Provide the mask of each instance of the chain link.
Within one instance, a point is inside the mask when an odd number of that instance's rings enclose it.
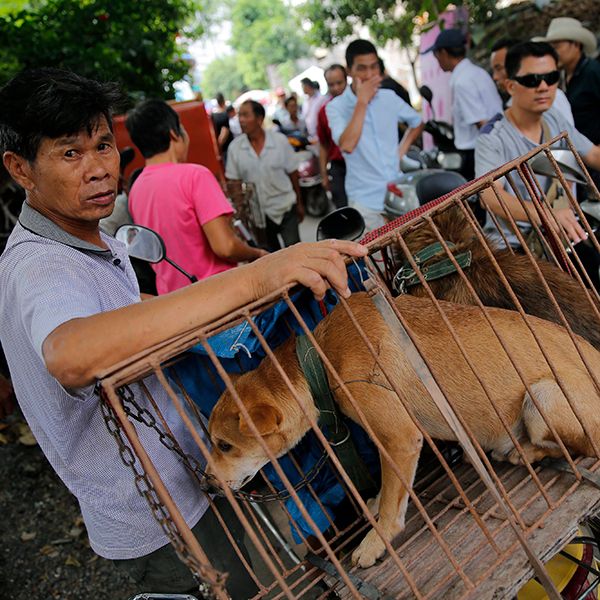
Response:
[[[108,432],[116,441],[123,464],[133,471],[136,490],[147,502],[154,517],[172,544],[177,555],[193,574],[199,586],[199,592],[203,598],[212,599],[214,595],[207,584],[199,579],[203,567],[189,551],[181,535],[160,499],[146,472],[138,467],[136,456],[129,445],[113,410],[99,385],[96,390],[101,398],[100,406]],[[117,392],[126,415],[153,430],[157,433],[161,444],[178,455],[184,464],[197,478],[200,484],[207,475],[201,464],[193,455],[185,453],[174,437],[160,427],[154,415],[146,408],[142,407],[136,402],[134,394],[129,385],[118,388]],[[269,493],[244,492],[239,490],[233,492],[234,496],[243,501],[264,502],[288,499],[291,494],[286,490]],[[316,463],[300,481],[292,487],[296,491],[312,482],[328,461],[328,454],[324,451]],[[217,572],[217,583],[224,585],[224,575]]]

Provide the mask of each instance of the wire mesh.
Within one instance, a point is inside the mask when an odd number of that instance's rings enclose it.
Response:
[[[335,597],[400,598],[511,598],[534,572],[550,599],[561,597],[542,564],[573,536],[577,523],[592,513],[600,498],[600,490],[590,483],[599,465],[600,335],[599,296],[589,269],[554,216],[545,181],[535,176],[527,161],[545,153],[568,202],[590,236],[585,243],[600,253],[594,232],[550,150],[553,143],[572,144],[564,134],[516,160],[368,236],[369,253],[381,253],[383,260],[348,265],[355,294],[347,301],[331,293],[319,304],[304,290],[284,288],[208,325],[168,341],[114,368],[100,381],[107,421],[137,480],[142,480],[152,509],[189,569],[218,597],[226,597],[227,575],[215,569],[193,534],[136,434],[136,427],[152,427],[161,443],[177,453],[210,501],[210,511],[220,512],[211,494],[216,491],[230,504],[246,535],[243,544],[231,533],[231,524],[218,514],[219,523],[256,588],[247,595],[259,598]],[[311,356],[323,365],[328,387],[340,410],[334,425],[347,430],[373,485],[362,486],[321,420],[326,409],[316,407],[296,349],[296,339],[303,334],[311,342]],[[143,380],[156,376],[177,414],[175,425],[160,413]],[[469,198],[494,195],[501,210],[483,227],[474,216]],[[533,226],[525,232],[509,212],[502,191],[505,181],[528,213]],[[184,448],[177,439],[184,432],[194,440],[193,448]],[[579,161],[594,198],[599,197],[583,164]],[[493,242],[488,229],[494,222],[501,234]],[[433,243],[437,249],[425,259],[421,251]],[[443,265],[444,277],[431,278]]]

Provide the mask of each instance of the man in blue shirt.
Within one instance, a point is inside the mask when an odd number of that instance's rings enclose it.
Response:
[[[419,114],[391,90],[380,88],[382,77],[376,48],[368,41],[359,39],[350,43],[346,50],[346,60],[349,74],[352,78],[352,84],[346,88],[343,94],[333,99],[325,108],[334,141],[342,150],[347,166],[345,186],[349,204],[359,210],[364,216],[367,230],[372,230],[384,224],[382,213],[387,184],[399,176],[399,159],[422,132],[423,124]],[[401,121],[409,126],[399,145],[397,125]]]

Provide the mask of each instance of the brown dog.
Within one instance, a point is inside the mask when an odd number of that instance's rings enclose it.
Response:
[[[395,335],[382,319],[371,300],[365,293],[352,295],[349,302],[398,389],[402,390],[402,403],[394,392],[342,307],[338,307],[314,329],[315,338],[349,388],[377,437],[393,458],[405,481],[412,485],[422,444],[422,435],[404,408],[405,403],[428,433],[435,439],[452,440],[456,438],[401,351]],[[460,413],[483,448],[498,457],[518,463],[519,456],[484,392],[430,300],[405,295],[394,300],[416,336],[437,381],[456,412]],[[512,427],[531,461],[559,454],[558,447],[493,331],[477,307],[441,302],[442,306],[495,403]],[[529,329],[517,312],[490,308],[492,319],[531,388],[532,392],[569,450],[577,455],[592,455],[592,446],[558,386]],[[266,358],[257,369],[238,378],[235,386],[257,429],[275,456],[281,456],[296,445],[311,426],[270,359]],[[269,460],[229,392],[225,392],[211,414],[209,426],[215,470],[234,490],[243,485]],[[528,317],[566,388],[600,443],[599,394],[563,328],[544,320]],[[393,469],[382,458],[382,487],[380,493],[378,521],[388,541],[403,529],[408,495]],[[295,353],[295,339],[290,339],[274,352],[289,377],[304,406],[317,417],[317,411]],[[384,543],[375,530],[370,530],[353,555],[353,563],[370,567],[385,551]],[[349,400],[329,376],[335,398],[344,414],[361,423]],[[600,353],[582,339],[582,350],[592,369],[600,376]]]
[[[489,257],[464,215],[458,208],[451,208],[433,218],[444,240],[456,243],[456,255],[469,249],[472,253],[472,263],[464,272],[484,305],[515,310],[516,308]],[[596,349],[600,350],[600,320],[578,281],[554,265],[544,260],[536,261],[572,330],[590,342]],[[488,242],[501,269],[526,313],[563,325],[528,256],[515,254],[507,249],[499,250]],[[462,304],[475,304],[474,298],[460,275],[456,273],[428,282],[436,298]],[[439,240],[426,224],[406,235],[405,241],[412,254]],[[410,295],[426,296],[427,292],[420,284],[407,288]],[[446,258],[443,250],[438,258]]]

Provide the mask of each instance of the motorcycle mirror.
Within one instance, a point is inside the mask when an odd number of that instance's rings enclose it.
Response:
[[[400,170],[405,173],[408,172],[412,172],[420,170],[424,168],[421,162],[417,160],[406,155],[404,155],[400,160]]]
[[[364,218],[358,210],[350,207],[343,207],[333,211],[324,217],[319,223],[317,228],[316,237],[317,241],[328,239],[358,240],[364,232],[365,226]]]
[[[188,278],[193,283],[197,281],[197,276],[190,274],[166,256],[166,250],[164,242],[158,233],[146,227],[139,225],[121,225],[115,233],[115,238],[126,245],[128,254],[131,257],[155,264],[164,260]]]
[[[135,258],[151,263],[157,263],[161,261],[165,258],[165,246],[161,237],[155,232],[145,227],[138,225],[121,225],[115,233],[115,238],[126,245],[129,256]]]
[[[553,149],[551,153],[562,172],[566,181],[587,185],[587,182],[579,164],[571,151],[566,149]],[[535,174],[551,177],[556,177],[556,173],[553,165],[545,152],[541,152],[528,162]]]
[[[433,94],[431,89],[428,86],[424,85],[419,88],[419,92],[422,97],[430,104],[431,104],[433,98]]]

